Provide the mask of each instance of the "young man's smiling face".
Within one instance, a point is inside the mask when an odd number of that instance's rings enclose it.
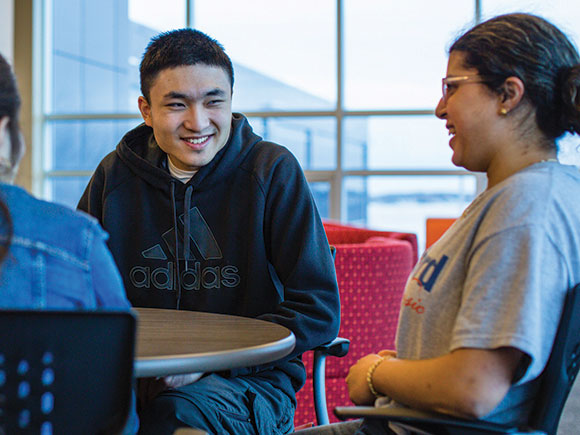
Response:
[[[209,163],[226,144],[230,135],[232,111],[231,107],[232,101],[231,83],[227,74],[222,68],[201,64],[187,65],[163,70],[159,73],[150,89],[149,102],[143,97],[139,97],[139,107],[146,125],[153,128],[155,138],[160,148],[166,153],[177,168],[188,171],[197,170]]]

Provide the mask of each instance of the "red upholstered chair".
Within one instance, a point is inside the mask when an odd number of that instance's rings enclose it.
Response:
[[[341,358],[328,358],[326,362],[326,393],[328,410],[332,410],[337,406],[346,406],[351,405],[344,380],[351,365],[364,355],[386,348],[393,348],[401,297],[407,279],[417,259],[417,243],[415,234],[375,231],[329,223],[325,227],[330,244],[336,246],[336,258],[335,263],[341,302],[341,325],[339,336],[350,340],[350,349],[347,355]],[[297,427],[316,422],[312,397],[312,352],[308,352],[303,356],[307,371],[307,379],[306,384],[297,396],[298,403],[294,422]],[[329,421],[339,421],[332,414]]]
[[[372,237],[383,237],[398,240],[403,240],[409,242],[412,248],[413,254],[413,265],[418,261],[418,244],[416,234],[412,233],[385,231],[368,229],[330,221],[324,221],[324,227],[330,244],[346,244],[361,243],[366,241]]]

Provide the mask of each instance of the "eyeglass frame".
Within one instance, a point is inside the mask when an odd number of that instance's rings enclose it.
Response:
[[[443,101],[447,101],[448,93],[448,85],[458,83],[484,83],[487,79],[483,76],[479,75],[475,75],[457,76],[446,77],[442,78],[442,97]]]

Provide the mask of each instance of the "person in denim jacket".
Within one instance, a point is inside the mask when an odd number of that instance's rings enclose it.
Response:
[[[0,307],[69,308],[85,309],[106,308],[130,309],[119,272],[105,243],[108,236],[94,218],[61,206],[36,199],[20,188],[10,185],[15,175],[17,166],[23,151],[22,137],[19,130],[18,115],[20,100],[14,76],[6,60],[0,55],[0,241],[1,245],[0,256],[2,262],[0,272]]]
[[[35,199],[18,187],[0,183],[1,199],[10,211],[13,233],[9,241],[5,238],[7,221],[4,216],[2,233],[4,243],[9,243],[9,247],[4,246],[5,256],[0,274],[0,307],[63,308],[91,309],[102,308],[129,308],[120,276],[105,242],[107,235],[95,221],[63,207]]]
[[[18,163],[23,153],[23,145],[18,119],[20,100],[14,76],[7,61],[0,54],[0,308],[77,309],[130,309],[121,278],[113,259],[105,243],[108,236],[94,218],[58,205],[36,199],[20,188],[10,185],[16,173]],[[135,433],[138,426],[137,416],[133,409],[124,433]]]

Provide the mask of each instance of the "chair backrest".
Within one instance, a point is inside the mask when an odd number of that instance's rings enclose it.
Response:
[[[457,219],[455,218],[426,218],[426,244],[425,249],[429,248],[432,244],[436,242],[447,230]]]
[[[33,433],[99,434],[118,433],[126,422],[131,402],[136,319],[130,312],[78,311],[0,310],[0,433]]]
[[[335,245],[362,243],[373,237],[382,237],[390,239],[400,240],[408,242],[412,246],[413,265],[418,261],[418,244],[416,234],[412,233],[395,232],[380,230],[373,230],[365,228],[357,227],[351,225],[327,221],[324,221],[324,227],[330,244]]]
[[[530,417],[530,428],[541,430],[549,434],[555,434],[566,401],[580,367],[580,283],[568,291],[557,333],[549,360],[541,376],[541,382],[532,413]]]

